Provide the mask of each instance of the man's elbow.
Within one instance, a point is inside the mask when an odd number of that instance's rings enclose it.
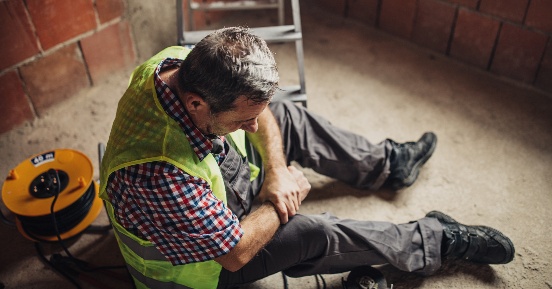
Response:
[[[245,264],[226,264],[228,265],[223,265],[223,268],[231,272],[235,272],[241,269]]]
[[[219,263],[223,268],[231,272],[235,272],[239,270],[249,262],[250,260],[241,256],[235,256],[231,252],[223,256],[216,258],[215,261]]]

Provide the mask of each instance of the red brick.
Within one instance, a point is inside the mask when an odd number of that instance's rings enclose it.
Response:
[[[461,6],[469,8],[476,9],[478,4],[480,0],[444,0],[451,3],[459,4]]]
[[[547,36],[543,34],[518,27],[511,24],[505,23],[502,28],[495,54],[490,70],[496,73],[502,75],[529,83],[534,81],[538,67],[546,46]]]
[[[452,44],[451,43],[450,55],[474,65],[482,68],[487,69],[489,62],[497,36],[499,28],[499,22],[491,18],[476,12],[470,11],[466,9],[459,9]]]
[[[408,39],[410,38],[413,30],[413,24],[416,11],[416,0],[382,0],[382,4],[379,22],[379,27],[384,30],[395,35]]]
[[[552,34],[552,0],[532,0],[529,7],[526,18],[525,23],[527,25],[547,32]]]
[[[535,82],[535,86],[540,88],[551,93],[552,93],[552,40],[550,40],[547,46],[545,54],[541,63],[539,71]]]
[[[29,20],[26,14],[23,2],[19,0],[15,0],[11,1],[0,1],[0,70],[18,63],[30,57],[39,52],[38,46],[31,28]]]
[[[122,16],[124,11],[124,4],[122,0],[96,0],[95,4],[101,24],[116,18]]]
[[[183,9],[184,25],[186,30],[201,30],[199,29],[205,28],[208,19],[207,14],[208,12],[200,11],[196,10],[193,12],[193,29],[190,26],[190,21],[189,17],[187,0],[183,0]]]
[[[227,10],[209,10],[211,11],[194,10],[193,15],[193,29],[189,27],[190,22],[188,18],[188,0],[183,0],[184,21],[185,28],[186,30],[199,30],[207,28],[208,29],[214,29],[211,27],[206,27],[209,25],[221,19],[227,15],[231,13],[235,13],[237,11]],[[199,3],[204,2],[208,3],[215,2],[219,2],[222,0],[194,0],[194,2]],[[277,18],[277,14],[275,14],[275,19]]]
[[[95,28],[96,24],[95,14],[93,9],[92,0],[26,0],[27,6],[43,49],[46,50],[56,45]]]
[[[356,20],[368,25],[373,26],[376,24],[378,4],[378,0],[359,0],[355,1],[349,1],[348,14],[349,17]]]
[[[479,9],[481,11],[492,15],[497,16],[520,23],[523,21],[529,0],[481,0],[481,3]]]
[[[114,72],[134,64],[135,59],[135,55],[132,42],[130,36],[130,30],[127,21],[114,24],[88,37],[81,40],[81,45],[84,57],[86,61],[93,83],[97,83]]]
[[[413,36],[414,41],[421,45],[443,53],[446,53],[452,29],[456,7],[450,4],[436,0],[420,0],[419,2]]]
[[[39,115],[47,108],[65,99],[69,98],[74,94],[86,87],[90,86],[89,80],[81,54],[76,43],[57,50],[53,53],[27,65],[21,67],[20,69],[23,80],[26,85],[28,93],[34,105],[36,111]]]
[[[2,104],[0,107],[0,115],[2,115],[0,123],[0,133],[6,132],[19,125],[25,121],[33,119],[33,114],[30,105],[24,92],[22,84],[16,72],[14,71],[10,71],[0,76],[0,94],[2,97]]]
[[[218,21],[219,21],[229,13],[234,13],[237,11],[231,11],[210,10],[212,11],[202,12],[196,12],[196,14],[204,14],[201,17],[203,22],[199,22],[199,17],[197,22],[196,23],[197,27],[203,27],[203,29],[206,25],[210,25]],[[219,2],[222,0],[207,0],[207,2]],[[199,1],[195,0],[197,1],[195,2],[201,2]],[[185,0],[183,1],[186,2]]]

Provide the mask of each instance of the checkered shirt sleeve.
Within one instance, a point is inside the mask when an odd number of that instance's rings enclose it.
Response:
[[[151,162],[132,166],[116,171],[109,180],[107,191],[115,210],[115,216],[122,226],[137,235],[152,242],[167,258],[173,265],[177,265],[210,260],[223,255],[230,251],[238,242],[243,234],[241,227],[237,218],[223,202],[215,197],[206,181],[189,175],[173,165],[165,162]]]

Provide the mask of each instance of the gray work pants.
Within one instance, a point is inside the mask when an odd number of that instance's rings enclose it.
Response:
[[[442,225],[434,218],[425,218],[405,224],[394,224],[387,222],[362,221],[338,218],[329,214],[325,213],[318,215],[296,215],[286,224],[280,227],[271,241],[247,264],[235,273],[222,269],[219,280],[219,288],[230,288],[249,283],[281,271],[292,278],[318,274],[327,274],[347,272],[358,266],[390,264],[401,270],[429,274],[435,272],[441,265],[440,249],[442,236]],[[273,102],[270,107],[280,126],[284,142],[284,149],[289,162],[296,161],[302,166],[311,168],[317,172],[337,179],[359,188],[376,189],[380,187],[389,173],[389,154],[390,146],[387,141],[376,144],[372,144],[363,137],[333,126],[326,120],[290,102]],[[229,206],[240,218],[251,210],[251,199],[259,192],[262,181],[262,177],[251,184],[248,194],[236,195],[228,194]],[[253,150],[248,155],[249,160],[259,164],[260,158]],[[227,175],[240,175],[234,172]],[[236,167],[235,163],[227,167]],[[234,191],[241,190],[234,186]],[[234,181],[234,185],[241,183]]]

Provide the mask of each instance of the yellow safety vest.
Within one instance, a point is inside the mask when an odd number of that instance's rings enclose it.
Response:
[[[164,161],[172,164],[193,176],[201,178],[207,181],[216,197],[226,203],[226,194],[222,174],[215,158],[210,154],[200,161],[178,123],[165,113],[158,100],[154,85],[154,71],[158,64],[167,57],[184,59],[190,51],[184,47],[169,47],[145,62],[134,70],[127,90],[119,102],[117,111],[110,135],[106,151],[102,160],[100,175],[100,197],[106,201],[106,207],[114,229],[120,249],[137,288],[216,288],[221,265],[212,260],[203,262],[174,266],[157,250],[151,242],[141,239],[125,229],[116,220],[106,192],[107,181],[110,174],[124,167],[152,161]],[[237,150],[242,156],[246,156],[245,143],[245,131],[239,130],[226,136],[234,142]],[[258,175],[259,169],[250,163],[252,180]]]

